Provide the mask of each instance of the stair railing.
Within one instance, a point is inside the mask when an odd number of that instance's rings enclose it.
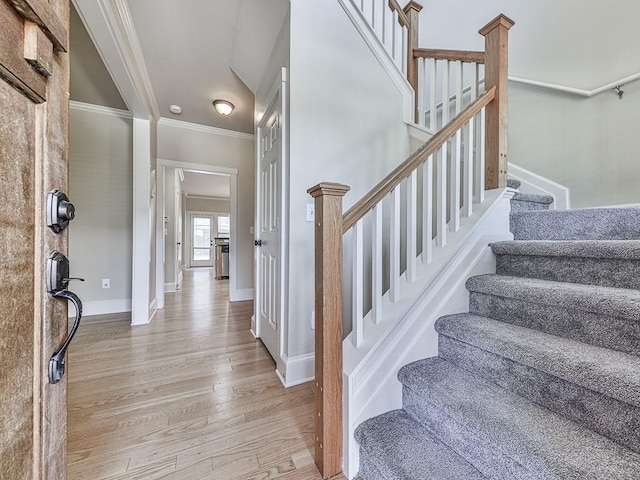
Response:
[[[399,300],[401,281],[414,283],[419,269],[431,263],[434,249],[447,245],[447,233],[459,230],[461,216],[471,216],[475,205],[483,203],[485,190],[506,186],[507,68],[508,31],[514,23],[502,14],[479,31],[485,37],[485,52],[467,52],[419,49],[413,52],[418,83],[426,85],[419,58],[448,61],[485,64],[485,91],[471,101],[465,108],[456,106],[454,119],[445,115],[435,135],[343,214],[342,198],[349,190],[349,186],[333,183],[320,183],[307,191],[315,198],[315,388],[316,400],[315,441],[316,463],[324,479],[342,472],[343,449],[343,237],[346,233],[351,238],[351,340],[357,349],[365,341],[367,325],[377,325],[383,320],[383,299],[392,304]],[[449,109],[448,81],[442,80],[443,100],[442,112]],[[474,91],[479,83],[477,75],[468,90]],[[435,116],[437,105],[430,104],[431,115]],[[365,248],[365,231],[369,238]]]

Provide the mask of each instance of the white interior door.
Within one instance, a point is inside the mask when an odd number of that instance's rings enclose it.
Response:
[[[202,215],[192,214],[190,224],[191,241],[190,256],[190,267],[213,267],[214,232],[214,215]]]
[[[260,192],[258,246],[258,282],[257,315],[259,323],[259,335],[272,356],[277,362],[278,342],[278,332],[280,321],[280,238],[280,206],[281,174],[280,121],[278,112],[274,109],[267,114],[259,129],[260,149],[260,159],[259,188]]]

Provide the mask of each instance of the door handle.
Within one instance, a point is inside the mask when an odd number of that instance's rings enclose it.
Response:
[[[69,262],[67,258],[59,252],[54,252],[47,260],[47,291],[55,298],[61,298],[66,299],[74,305],[76,311],[76,315],[74,323],[68,336],[59,350],[54,353],[49,360],[48,369],[49,383],[54,384],[58,383],[62,378],[65,372],[65,361],[66,353],[70,343],[77,331],[82,317],[82,303],[79,297],[74,293],[66,289],[70,280],[76,280],[85,281],[82,278],[69,278]]]
[[[255,246],[260,247],[263,245],[262,240],[255,240],[254,243]]]

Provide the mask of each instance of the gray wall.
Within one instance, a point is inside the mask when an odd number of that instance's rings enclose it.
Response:
[[[205,198],[200,197],[196,198],[186,196],[186,210],[191,211],[218,212],[230,212],[230,201],[227,199]]]
[[[130,119],[104,114],[82,111],[70,108],[70,121],[69,195],[77,210],[77,215],[69,227],[69,254],[72,276],[84,277],[86,281],[73,283],[72,287],[85,303],[86,314],[100,313],[111,306],[111,311],[123,311],[121,307],[131,300],[132,200],[132,124]],[[111,288],[103,289],[100,282],[104,278],[110,278]]]
[[[637,139],[640,126],[640,81],[623,86],[625,93],[621,101],[613,91],[588,98],[513,83],[509,83],[509,158],[513,163],[570,188],[572,208],[635,203],[639,203],[638,184],[640,177],[640,156]]]

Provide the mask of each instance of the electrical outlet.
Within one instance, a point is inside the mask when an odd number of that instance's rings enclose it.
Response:
[[[311,330],[315,330],[315,311],[312,311],[311,314]]]
[[[110,287],[110,279],[106,278],[104,279],[102,279],[102,288],[105,289],[109,289]]]

